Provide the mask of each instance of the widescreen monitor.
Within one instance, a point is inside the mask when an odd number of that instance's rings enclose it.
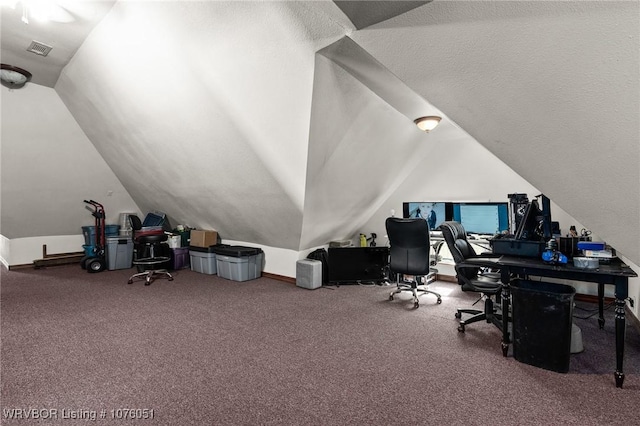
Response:
[[[505,232],[509,230],[509,222],[508,203],[455,203],[453,206],[453,219],[461,224],[467,233],[480,234],[488,234],[492,235]]]
[[[450,209],[451,203],[441,202],[405,202],[403,205],[403,218],[422,218],[426,220],[429,226],[430,230],[434,230],[438,228],[442,222],[451,219]]]

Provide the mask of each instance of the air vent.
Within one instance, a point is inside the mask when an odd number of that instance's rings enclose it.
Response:
[[[27,51],[43,56],[47,56],[52,49],[52,47],[37,41],[32,41],[30,45],[27,49]]]

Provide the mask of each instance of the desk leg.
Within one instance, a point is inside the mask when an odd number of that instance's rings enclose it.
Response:
[[[509,304],[510,289],[509,285],[510,279],[510,274],[509,269],[505,268],[501,270],[501,274],[502,288],[501,292],[502,302],[502,329],[503,333],[502,344],[501,344],[504,357],[507,357],[509,346],[511,342],[510,338],[508,324],[509,326],[509,320],[510,302]]]
[[[616,387],[622,388],[625,376],[623,372],[623,366],[625,339],[626,328],[625,319],[625,302],[628,296],[628,279],[625,277],[617,277],[615,280],[615,322],[616,344],[616,366],[615,377]]]
[[[598,283],[598,302],[599,316],[598,320],[599,328],[603,330],[605,322],[604,315],[604,283]]]
[[[616,387],[622,388],[625,376],[623,372],[623,368],[624,350],[626,325],[625,324],[625,300],[616,297],[615,304],[615,322],[616,344],[616,366],[615,377]]]

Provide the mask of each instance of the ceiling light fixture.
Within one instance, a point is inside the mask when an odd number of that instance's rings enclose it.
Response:
[[[418,126],[418,128],[423,131],[428,132],[434,129],[438,125],[442,118],[438,116],[426,116],[418,118],[413,122]]]
[[[31,73],[21,68],[10,65],[4,64],[0,64],[0,82],[5,86],[11,89],[15,89],[23,87],[32,77]]]
[[[34,18],[39,21],[43,22],[50,21],[54,8],[60,8],[60,6],[55,2],[51,0],[0,0],[0,4],[7,6],[15,10],[18,3],[21,3],[22,11],[21,21],[25,24],[29,24],[30,18]]]

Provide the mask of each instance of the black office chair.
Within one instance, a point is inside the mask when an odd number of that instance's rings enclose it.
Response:
[[[132,284],[135,278],[145,278],[145,285],[150,285],[153,280],[159,277],[167,277],[169,281],[173,280],[172,275],[161,265],[166,264],[170,261],[170,257],[161,255],[160,245],[168,239],[162,228],[147,230],[143,229],[141,220],[135,215],[130,215],[129,219],[133,232],[133,241],[136,248],[133,264],[137,266],[141,272],[136,273],[129,278],[128,284]]]
[[[394,300],[394,295],[406,290],[413,294],[414,307],[419,308],[418,296],[427,293],[434,294],[437,298],[438,305],[442,302],[440,294],[426,289],[426,286],[436,279],[437,269],[433,268],[430,256],[429,228],[426,220],[419,218],[402,218],[388,217],[385,222],[390,245],[390,253],[389,266],[390,272],[396,276],[396,283],[397,289],[390,294],[389,300]],[[412,275],[413,279],[405,282],[405,275]]]
[[[498,257],[487,253],[478,255],[468,240],[464,227],[460,223],[453,221],[445,221],[440,226],[443,236],[452,255],[455,263],[456,277],[463,291],[470,291],[480,293],[480,297],[474,304],[484,299],[484,310],[470,309],[457,309],[455,317],[461,319],[457,330],[464,333],[467,324],[484,320],[501,328],[501,315],[496,309],[493,298],[497,301],[501,294],[502,286],[499,273],[493,264]],[[471,314],[470,318],[462,320],[462,314]]]

